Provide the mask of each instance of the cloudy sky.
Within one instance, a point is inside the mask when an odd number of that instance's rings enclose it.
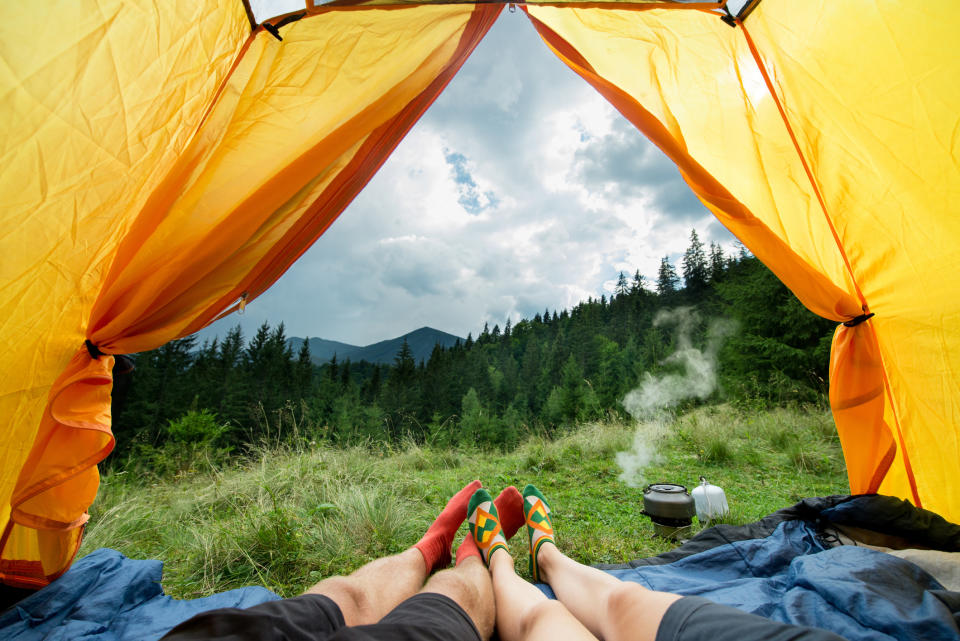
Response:
[[[618,273],[639,271],[652,281],[662,256],[669,255],[676,265],[694,227],[704,242],[718,241],[730,252],[734,239],[691,194],[674,166],[598,94],[550,53],[522,13],[505,11],[460,72],[366,188],[316,244],[268,291],[248,306],[243,316],[231,315],[200,333],[206,339],[240,323],[248,338],[262,322],[285,323],[288,336],[310,336],[364,345],[429,326],[458,335],[533,315],[546,308],[561,309],[612,290]]]

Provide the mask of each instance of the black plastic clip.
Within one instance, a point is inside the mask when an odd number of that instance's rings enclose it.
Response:
[[[114,374],[128,374],[135,369],[135,364],[132,358],[126,355],[120,354],[113,355],[115,359],[114,366]],[[87,339],[84,344],[92,360],[97,360],[102,356],[108,356],[109,354],[102,352],[91,340]]]
[[[843,325],[849,327],[853,327],[858,325],[864,322],[875,315],[875,313],[866,313],[843,323]]]
[[[85,346],[92,360],[97,360],[101,356],[108,355],[103,352],[91,341],[88,338],[85,342]]]
[[[726,15],[721,16],[721,20],[727,24],[731,27],[736,28],[737,24],[735,16],[729,10],[726,3],[721,7],[725,14]]]
[[[281,41],[284,39],[280,36],[279,29],[282,27],[293,22],[299,21],[308,14],[305,12],[302,13],[289,15],[274,24],[268,23],[262,23],[263,28],[278,40]]]

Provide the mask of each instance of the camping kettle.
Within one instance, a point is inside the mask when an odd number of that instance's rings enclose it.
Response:
[[[694,502],[685,486],[671,483],[655,483],[647,486],[644,490],[643,498],[644,504],[643,514],[651,518],[655,533],[666,538],[676,538],[681,534],[689,530],[695,510]]]
[[[725,516],[729,511],[729,507],[724,492],[720,487],[710,484],[704,476],[699,476],[701,484],[692,490],[692,496],[695,503],[696,513],[698,520],[702,523]]]

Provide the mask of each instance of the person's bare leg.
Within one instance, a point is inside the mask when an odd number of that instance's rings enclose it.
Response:
[[[375,623],[399,604],[419,591],[430,572],[449,563],[452,539],[466,516],[466,506],[474,491],[481,486],[479,481],[474,481],[455,494],[419,542],[405,552],[373,561],[360,568],[349,576],[324,579],[306,591],[307,594],[322,594],[333,600],[339,607],[347,625],[351,626]]]
[[[489,639],[492,633],[494,624],[494,597],[490,577],[480,558],[475,556],[462,561],[453,569],[444,570],[433,575],[420,592],[441,594],[450,598],[462,608],[474,623],[482,639]]]
[[[518,576],[515,572],[513,559],[506,550],[498,549],[490,556],[490,571],[492,578],[494,598],[496,605],[496,625],[502,641],[552,641],[559,639],[574,641],[597,641],[596,637],[581,624],[561,602],[548,599],[539,589]]]
[[[335,576],[323,580],[307,590],[304,594],[319,594],[329,597],[338,605],[347,625],[352,626],[377,622],[401,602],[415,594],[423,585],[427,577],[427,571],[421,554],[416,548],[410,548],[402,553],[370,562],[348,576]]]
[[[583,625],[595,635],[607,641],[654,641],[661,621],[670,605],[681,597],[673,594],[648,590],[638,584],[622,581],[600,570],[580,564],[561,553],[554,544],[547,544],[539,549],[537,561],[542,579],[550,585],[557,597]]]

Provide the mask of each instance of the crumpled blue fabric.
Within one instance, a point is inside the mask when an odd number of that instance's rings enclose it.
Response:
[[[956,641],[960,635],[951,611],[930,591],[945,589],[932,576],[914,564],[885,553],[863,547],[841,546],[826,549],[817,538],[815,530],[804,521],[788,521],[779,525],[770,536],[722,545],[668,564],[607,571],[621,580],[635,582],[655,590],[705,598],[777,621],[829,630],[851,641],[901,640]],[[537,584],[548,597],[555,597],[548,585]]]
[[[162,562],[157,560],[133,560],[112,549],[102,548],[80,559],[64,575],[48,586],[22,600],[0,617],[0,638],[12,641],[98,639],[112,641],[157,639],[181,622],[201,612],[222,607],[248,607],[264,602],[280,599],[278,595],[262,587],[246,587],[192,600],[178,600],[165,595],[161,586]]]
[[[922,569],[905,560],[867,548],[848,546],[825,548],[812,525],[800,520],[782,522],[770,536],[728,543],[665,565],[609,570],[613,576],[657,590],[700,596],[778,621],[830,630],[852,641],[899,639],[932,641],[960,639],[960,630],[949,608],[933,592],[944,588]],[[163,594],[161,583],[162,561],[128,559],[115,550],[100,549],[77,561],[61,579],[23,600],[0,617],[0,638],[18,640],[49,639],[157,639],[181,622],[203,611],[224,607],[246,607],[280,598],[261,586],[242,588],[195,600],[176,600]],[[548,585],[538,584],[545,594],[554,597]]]

